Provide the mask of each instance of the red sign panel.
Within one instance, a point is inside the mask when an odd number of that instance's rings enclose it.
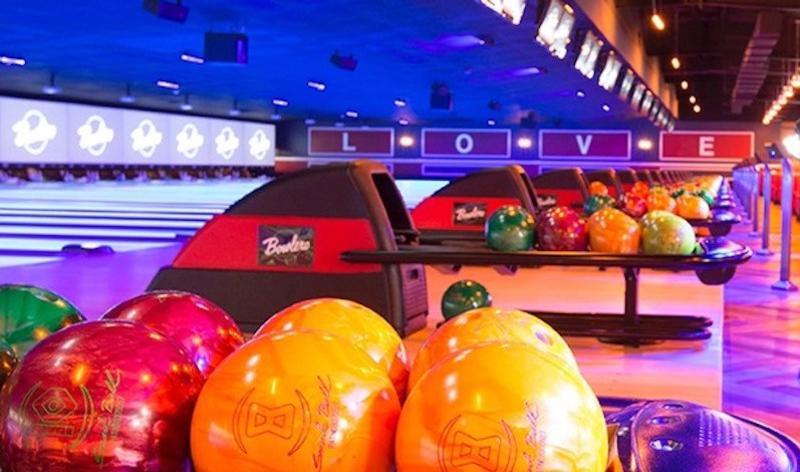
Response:
[[[374,157],[379,156],[390,157],[394,155],[394,128],[364,128],[310,127],[308,131],[308,156],[359,156]]]
[[[631,159],[631,133],[627,130],[539,130],[539,158],[544,160],[551,159],[604,159],[627,160]]]
[[[671,133],[661,132],[660,159],[665,160],[698,160],[719,159],[738,160],[752,157],[754,153],[754,132],[710,131],[676,131]]]
[[[485,129],[447,129],[425,128],[422,131],[422,157],[437,157],[458,158],[462,157],[491,158],[509,158],[511,153],[511,131],[506,129],[491,130]]]

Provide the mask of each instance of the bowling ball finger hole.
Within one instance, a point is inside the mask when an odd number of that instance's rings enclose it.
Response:
[[[662,408],[668,410],[680,410],[685,408],[686,407],[682,404],[678,403],[666,403],[662,405]]]
[[[653,450],[665,452],[672,452],[677,451],[683,448],[683,443],[679,441],[673,439],[665,438],[659,438],[650,441],[650,446]]]
[[[650,419],[648,423],[655,425],[660,425],[673,424],[679,422],[680,418],[677,416],[658,416]]]
[[[552,340],[548,334],[541,332],[537,332],[536,334],[536,338],[543,343],[549,346],[552,346]]]

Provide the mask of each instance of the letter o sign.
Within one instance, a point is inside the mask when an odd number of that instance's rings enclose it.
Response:
[[[474,145],[474,141],[471,135],[466,133],[462,133],[457,135],[455,139],[455,147],[457,151],[461,154],[466,154],[470,153],[473,149]]]

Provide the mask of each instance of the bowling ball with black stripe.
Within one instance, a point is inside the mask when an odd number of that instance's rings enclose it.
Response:
[[[488,246],[495,250],[503,252],[526,251],[532,249],[535,244],[535,219],[529,212],[519,205],[504,205],[492,213],[485,226],[485,236]]]
[[[254,337],[296,330],[311,330],[324,332],[341,338],[365,352],[381,368],[386,372],[393,384],[401,400],[405,398],[409,370],[407,354],[401,338],[391,325],[381,316],[366,306],[350,300],[331,298],[319,298],[296,303],[272,316],[259,328]]]
[[[209,377],[198,399],[191,425],[191,449],[196,472],[234,471],[238,472],[261,471],[292,472],[313,471],[384,472],[392,470],[394,436],[401,404],[387,374],[363,351],[344,339],[320,331],[289,331],[256,337],[226,359]]]
[[[533,470],[599,472],[606,471],[608,438],[602,410],[597,398],[583,378],[561,360],[541,350],[519,343],[486,343],[452,354],[438,363],[421,378],[411,391],[401,414],[397,432],[396,451],[398,472],[453,472],[476,471],[521,472]]]
[[[0,395],[0,470],[8,472],[57,471],[132,471],[137,470],[182,471],[189,465],[189,438],[192,410],[203,381],[201,374],[177,344],[160,334],[139,325],[116,321],[95,321],[74,325],[51,335],[39,343],[23,358],[4,386]]]

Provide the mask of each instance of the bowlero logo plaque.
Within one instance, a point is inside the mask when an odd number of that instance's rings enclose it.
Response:
[[[453,224],[456,225],[472,226],[485,224],[486,218],[486,204],[482,203],[477,203],[455,202],[453,210]]]
[[[314,229],[305,227],[295,227],[259,225],[258,261],[260,265],[279,266],[312,266],[314,259]]]

